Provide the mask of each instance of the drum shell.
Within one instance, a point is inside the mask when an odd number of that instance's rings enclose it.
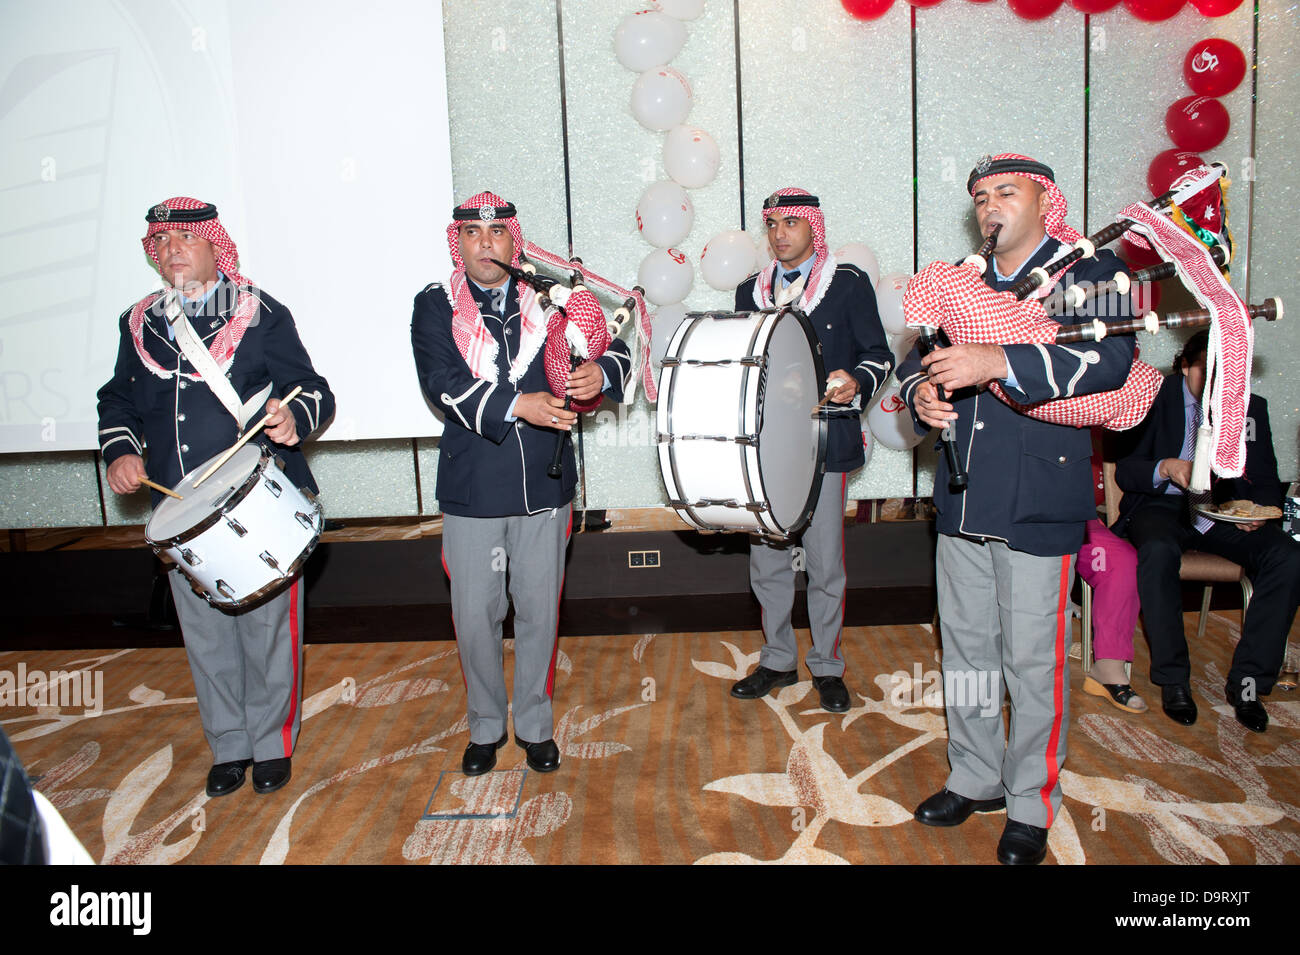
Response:
[[[784,541],[802,529],[810,518],[824,465],[826,422],[812,415],[824,376],[819,344],[809,322],[796,312],[786,310],[739,313],[692,313],[678,328],[668,346],[661,378],[657,420],[661,472],[671,501],[685,521],[703,529],[749,532]],[[686,436],[712,436],[721,440]]]
[[[174,499],[164,498],[146,528],[146,538],[158,554],[166,554],[189,579],[194,590],[219,609],[232,611],[251,606],[296,576],[317,544],[323,523],[323,508],[313,493],[294,486],[270,451],[260,449],[258,463],[242,484],[217,507],[185,530],[161,540],[150,531],[165,523],[166,509]],[[207,462],[178,485],[179,494],[202,493],[187,486],[209,466]],[[261,555],[267,554],[276,562],[274,567]],[[232,524],[244,529],[241,535]]]

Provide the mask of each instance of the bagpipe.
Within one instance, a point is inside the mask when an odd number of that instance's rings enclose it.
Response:
[[[567,380],[583,361],[593,361],[603,354],[634,314],[640,314],[643,320],[639,327],[628,401],[634,391],[638,358],[646,354],[649,338],[649,319],[644,302],[644,291],[638,287],[627,291],[586,269],[581,259],[574,257],[566,261],[531,243],[525,243],[526,254],[521,250],[519,268],[493,258],[494,263],[517,281],[527,284],[536,292],[539,305],[547,319],[547,337],[544,362],[549,388],[555,396],[564,398],[564,408],[582,413],[598,407],[602,399],[598,396],[589,402],[574,401],[567,393]],[[626,297],[607,323],[595,295],[585,286],[590,274],[607,290],[620,292]],[[542,274],[528,258],[529,254],[549,264],[569,268],[569,284]],[[562,474],[564,431],[557,432],[554,454],[547,474],[558,479]]]

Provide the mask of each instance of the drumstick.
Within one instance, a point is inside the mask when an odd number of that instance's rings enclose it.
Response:
[[[223,465],[246,443],[268,423],[274,413],[267,413],[254,427],[249,430],[233,445],[216,460],[208,470],[193,483],[192,487],[196,489]],[[300,394],[302,386],[297,386],[281,400],[280,407],[282,408]]]
[[[829,396],[831,391],[835,390],[847,383],[839,378],[835,378],[827,383],[826,393],[814,408],[811,413],[816,414],[823,408],[830,399]]]
[[[183,496],[146,478],[140,478],[140,483],[173,498],[179,500],[183,500]]]

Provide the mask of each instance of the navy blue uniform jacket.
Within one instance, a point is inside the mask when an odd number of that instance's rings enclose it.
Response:
[[[866,274],[850,263],[837,263],[834,276],[821,299],[808,317],[821,344],[824,369],[827,374],[839,369],[847,370],[857,381],[862,398],[861,405],[864,410],[873,396],[887,381],[893,368],[894,358],[881,324],[874,291]],[[825,467],[826,472],[851,472],[865,463],[860,416],[842,415],[829,418]],[[742,312],[756,311],[754,299],[755,273],[736,289],[736,310]],[[824,394],[826,384],[825,380],[817,385],[819,394]],[[774,289],[781,288],[774,269]]]
[[[1015,550],[1038,556],[1058,556],[1077,552],[1082,544],[1085,522],[1096,517],[1092,483],[1090,430],[1042,422],[1019,413],[987,391],[963,389],[950,398],[959,416],[955,427],[958,452],[970,478],[964,494],[949,491],[947,458],[940,453],[934,487],[939,534],[1003,540]],[[1004,353],[1020,387],[1006,389],[1008,396],[1023,404],[1113,390],[1123,385],[1133,361],[1134,337],[1116,336],[1100,341],[1068,345],[1003,344]],[[1081,260],[1061,280],[1061,285],[1108,280],[1126,267],[1111,251],[1101,249],[1095,259]],[[1111,295],[1091,299],[1083,309],[1057,317],[1062,324],[1072,324],[1095,317],[1117,318],[1130,316],[1128,298]],[[919,434],[930,428],[915,418],[915,389],[926,377],[915,348],[900,368],[901,396],[911,409]],[[996,284],[991,263],[984,280],[998,291],[1008,290],[1017,278],[1056,258],[1061,247],[1050,239],[1008,282]]]
[[[418,377],[424,395],[444,416],[445,429],[441,438],[436,493],[440,507],[447,514],[475,517],[515,516],[539,513],[571,502],[576,481],[576,463],[570,439],[565,437],[561,477],[552,479],[546,472],[554,453],[557,430],[537,427],[521,419],[509,422],[505,417],[517,393],[549,392],[541,348],[517,383],[508,381],[509,365],[519,351],[520,323],[516,282],[512,279],[507,286],[505,319],[491,310],[489,295],[470,282],[471,291],[497,344],[498,381],[494,384],[474,375],[455,345],[451,330],[452,310],[445,288],[436,282],[426,287],[414,300],[411,334]],[[622,402],[624,382],[632,364],[626,345],[616,340],[598,362],[611,384],[605,393]]]
[[[184,476],[232,445],[242,435],[236,421],[207,386],[174,373],[194,374],[194,367],[168,336],[161,298],[146,310],[142,341],[147,352],[173,376],[162,379],[144,365],[134,347],[128,327],[131,308],[121,314],[119,351],[113,376],[98,392],[100,450],[106,465],[126,454],[140,454],[148,447],[147,470],[152,481],[173,488]],[[314,492],[318,489],[301,450],[303,442],[334,415],[335,402],[326,380],[315,371],[288,309],[264,291],[256,289],[261,305],[247,328],[226,373],[241,401],[247,401],[271,383],[271,397],[280,397],[299,385],[303,393],[290,404],[300,442],[292,447],[276,445],[260,433],[256,439],[282,459],[285,473],[297,486]],[[223,278],[212,296],[190,323],[206,347],[233,316],[237,303],[235,286]],[[162,496],[152,491],[154,506]]]

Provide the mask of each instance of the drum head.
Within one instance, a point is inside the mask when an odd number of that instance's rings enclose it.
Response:
[[[787,312],[780,317],[768,341],[765,389],[760,402],[762,417],[759,445],[759,465],[763,487],[760,496],[767,501],[776,524],[792,532],[801,527],[803,519],[816,501],[825,451],[825,420],[811,413],[819,399],[820,361],[813,349],[815,334],[798,315]]]
[[[220,455],[215,456],[193,470],[173,489],[183,500],[165,497],[154,511],[145,529],[146,538],[152,543],[162,543],[178,537],[199,525],[231,502],[258,466],[262,455],[262,448],[253,442],[242,447],[195,491],[193,485]]]

